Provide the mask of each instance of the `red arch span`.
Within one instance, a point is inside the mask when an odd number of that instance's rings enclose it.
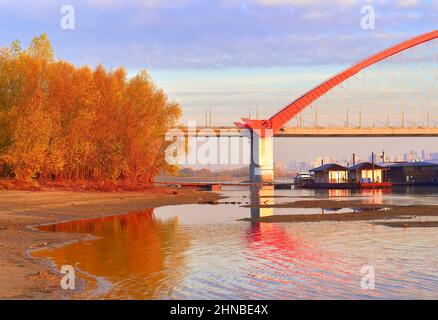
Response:
[[[321,84],[312,89],[285,107],[279,112],[274,115],[268,120],[253,120],[245,118],[241,118],[244,123],[235,123],[238,127],[242,127],[257,130],[261,130],[263,135],[264,129],[272,129],[275,134],[283,125],[295,117],[300,112],[323,95],[349,78],[353,76],[362,70],[376,63],[396,54],[421,44],[432,40],[438,38],[438,30],[433,31],[416,37],[401,43],[382,51],[363,60],[344,71],[330,78]]]

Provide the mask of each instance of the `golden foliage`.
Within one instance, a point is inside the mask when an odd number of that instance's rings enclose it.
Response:
[[[78,68],[64,61],[55,60],[52,47],[46,35],[34,38],[28,50],[22,50],[19,41],[14,41],[9,48],[0,49],[0,163],[3,176],[12,177],[20,181],[75,180],[142,182],[151,182],[154,176],[167,167],[164,160],[164,151],[166,144],[163,138],[166,131],[173,126],[182,113],[178,103],[169,102],[164,92],[156,87],[146,71],[142,71],[132,79],[127,78],[126,71],[122,68],[110,71],[105,70],[103,66],[98,66],[95,70],[85,67]]]

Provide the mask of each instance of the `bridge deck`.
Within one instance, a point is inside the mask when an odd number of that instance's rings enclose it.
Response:
[[[372,128],[334,127],[331,128],[285,127],[273,136],[276,137],[438,137],[438,127],[394,127],[382,128],[378,127]],[[233,137],[242,137],[249,136],[249,131],[246,129],[241,129],[234,127],[214,127],[208,128],[200,127],[193,130],[189,130],[186,128],[179,128],[178,131],[186,136],[193,136],[210,137],[214,136]]]

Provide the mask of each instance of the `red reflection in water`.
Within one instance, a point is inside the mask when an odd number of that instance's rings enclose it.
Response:
[[[253,222],[248,229],[246,238],[249,251],[249,259],[260,261],[260,266],[256,267],[262,272],[257,273],[257,279],[262,279],[268,281],[272,281],[272,275],[264,276],[263,269],[272,269],[281,277],[276,277],[274,281],[284,284],[295,285],[297,277],[304,277],[311,282],[315,282],[319,279],[323,279],[343,283],[347,282],[351,273],[343,270],[339,270],[339,266],[344,264],[333,255],[327,252],[321,253],[306,238],[306,244],[294,237],[279,224],[271,223],[267,223]]]

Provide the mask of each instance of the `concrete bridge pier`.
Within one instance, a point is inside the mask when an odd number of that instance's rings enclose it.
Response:
[[[250,181],[256,183],[274,183],[274,172],[273,149],[273,135],[263,137],[255,132],[251,132],[251,156],[249,170]]]

